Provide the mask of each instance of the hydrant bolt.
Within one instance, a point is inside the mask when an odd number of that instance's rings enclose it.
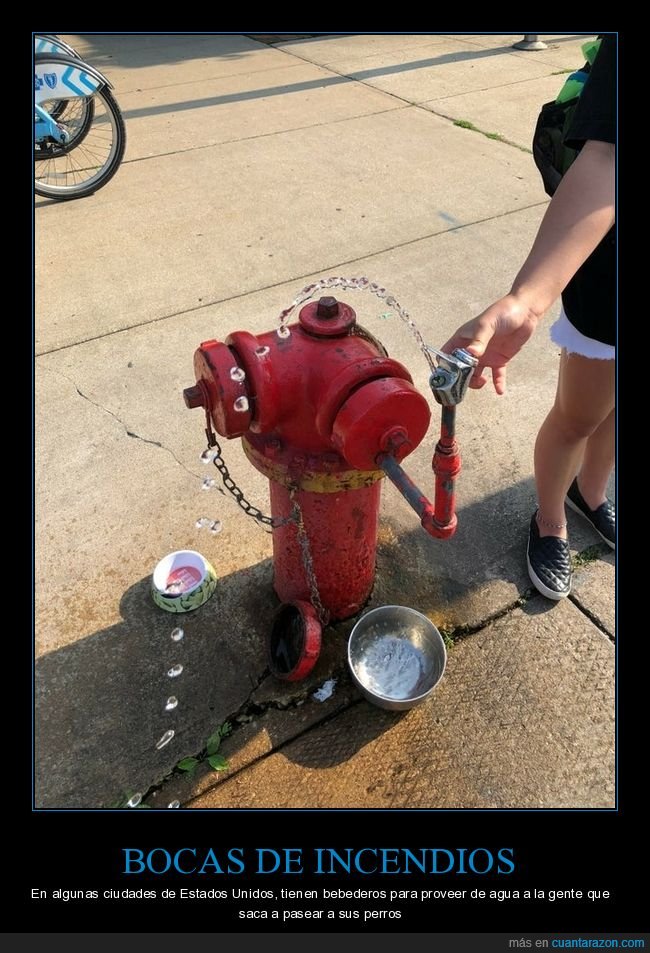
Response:
[[[183,390],[184,402],[189,409],[193,409],[204,405],[204,396],[202,388],[198,385],[194,385]]]
[[[339,305],[337,299],[331,296],[320,297],[316,313],[318,318],[325,319],[330,319],[336,317],[339,311]]]

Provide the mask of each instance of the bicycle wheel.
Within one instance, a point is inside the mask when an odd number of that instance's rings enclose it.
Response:
[[[84,197],[102,187],[113,177],[123,158],[126,141],[125,126],[118,106],[108,87],[102,86],[86,97],[76,95],[65,101],[65,107],[59,112],[61,101],[60,94],[48,101],[41,98],[41,108],[56,110],[56,124],[65,134],[65,142],[59,143],[50,138],[40,138],[35,143],[35,190],[38,195],[63,200]],[[65,67],[79,71],[85,65],[74,59],[53,55],[47,58],[36,57],[41,75],[51,66],[53,76],[58,66],[60,76],[64,78],[70,74],[61,71]]]

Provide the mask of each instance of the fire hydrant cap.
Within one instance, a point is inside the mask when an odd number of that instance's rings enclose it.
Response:
[[[276,614],[271,630],[267,638],[267,652],[269,665],[273,674],[280,679],[288,681],[296,681],[306,677],[313,668],[320,654],[322,627],[314,607],[306,601],[298,600],[282,605]]]
[[[418,446],[427,432],[431,415],[427,401],[408,381],[391,378],[384,378],[367,382],[352,393],[340,409],[333,424],[333,442],[349,464],[356,469],[369,470],[375,466],[378,453],[389,452],[399,461]]]

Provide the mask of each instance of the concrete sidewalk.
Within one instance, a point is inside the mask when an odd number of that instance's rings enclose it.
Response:
[[[539,105],[556,95],[566,71],[580,66],[582,35],[545,37],[550,49],[532,54],[511,49],[518,36],[413,35],[300,36],[273,44],[241,35],[65,36],[65,40],[111,79],[127,126],[124,164],[104,190],[77,202],[36,201],[37,497],[37,807],[109,807],[138,791],[151,806],[164,807],[176,798],[193,807],[606,807],[614,804],[614,560],[585,525],[569,514],[572,548],[580,563],[571,599],[556,607],[531,591],[524,558],[525,529],[534,505],[531,447],[554,394],[558,354],[542,329],[511,366],[507,396],[472,391],[459,411],[458,434],[463,456],[457,536],[446,542],[431,540],[391,485],[383,487],[377,579],[370,606],[400,602],[425,612],[454,640],[445,679],[428,704],[398,717],[362,702],[346,675],[345,641],[354,619],[327,630],[322,657],[307,682],[288,685],[268,676],[263,642],[278,601],[273,592],[270,538],[225,495],[201,493],[203,435],[200,412],[185,409],[181,389],[193,383],[192,355],[199,342],[237,330],[266,331],[304,285],[327,274],[362,275],[386,286],[414,317],[428,342],[439,345],[462,323],[508,289],[548,203],[529,150]],[[154,607],[149,592],[151,571],[165,552],[197,548],[212,561],[221,580],[212,601],[183,620],[184,641],[170,641],[175,618]],[[427,364],[401,323],[369,295],[349,294],[359,318],[411,372],[420,392],[429,394]],[[223,450],[234,478],[253,502],[268,511],[268,485],[232,441]],[[235,729],[222,745],[230,770],[216,773],[204,764],[206,738],[227,719]],[[434,430],[405,464],[417,483],[430,490]],[[320,704],[311,693],[332,674],[339,680],[332,698]],[[202,514],[223,521],[218,538],[194,527]],[[181,758],[202,755],[191,781],[174,769]],[[171,681],[165,674],[174,661],[184,664],[183,676]],[[160,751],[155,742],[171,727],[176,736]],[[180,704],[167,714],[164,700],[174,692]]]

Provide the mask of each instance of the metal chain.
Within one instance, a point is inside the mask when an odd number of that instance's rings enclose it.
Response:
[[[295,498],[297,487],[293,485],[288,492],[293,505],[292,512],[292,519],[296,522],[298,539],[301,551],[303,566],[309,584],[311,601],[312,605],[316,611],[322,624],[326,625],[329,620],[329,613],[324,607],[320,598],[314,567],[308,535],[304,523],[303,515],[299,505]]]
[[[260,509],[249,502],[230,475],[228,468],[222,456],[222,449],[214,437],[210,449],[215,451],[215,455],[212,461],[220,474],[224,485],[234,498],[241,509],[259,524],[272,527],[287,524],[291,519],[276,520],[271,516],[264,515]]]
[[[211,433],[209,449],[214,451],[213,463],[220,474],[224,485],[234,498],[241,509],[249,516],[263,526],[279,527],[292,522],[296,524],[298,540],[300,547],[303,565],[309,586],[312,605],[316,611],[322,624],[326,625],[329,619],[329,614],[321,601],[315,574],[309,541],[301,509],[295,497],[298,487],[294,485],[290,487],[289,493],[292,504],[292,514],[288,517],[280,518],[264,515],[260,509],[249,502],[230,475],[227,465],[223,459],[221,447],[215,437]]]

